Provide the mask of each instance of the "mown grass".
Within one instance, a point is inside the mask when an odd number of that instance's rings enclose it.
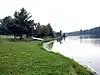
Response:
[[[0,38],[2,42],[0,42],[0,75],[93,75],[91,71],[78,64],[78,63],[73,60],[63,56],[58,53],[49,52],[43,49],[41,45],[41,42],[36,41],[30,42],[18,41],[20,42],[10,42],[9,40],[5,42],[2,38],[5,39],[8,37],[0,37]]]

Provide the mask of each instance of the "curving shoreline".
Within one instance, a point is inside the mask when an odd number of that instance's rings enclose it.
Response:
[[[9,74],[18,75],[22,74],[20,75],[94,75],[91,70],[90,70],[86,68],[81,65],[80,65],[72,59],[69,58],[64,56],[59,53],[49,52],[45,49],[44,49],[42,44],[44,44],[40,41],[32,41],[28,42],[22,41],[18,41],[14,42],[7,39],[7,38],[6,36],[4,41],[3,39],[2,41],[2,36],[1,38],[2,42],[0,44],[0,62],[1,60],[0,65],[1,65],[0,68],[0,75],[7,75]],[[49,42],[47,45],[50,44]],[[50,48],[52,46],[51,44]],[[4,36],[3,38],[4,39]]]
[[[48,47],[48,45],[52,43],[53,42],[55,41],[50,41],[48,42],[44,42],[43,44],[43,48],[48,51],[53,52],[53,51],[51,51]],[[78,65],[82,65],[85,69],[86,68],[91,71],[94,75],[98,75],[98,74],[86,65],[82,64],[78,62],[80,64]],[[73,60],[73,62],[77,62],[78,61]],[[56,52],[54,52],[54,53],[55,53]],[[62,54],[61,53],[61,55],[62,55]],[[67,58],[68,58],[68,57],[67,56]]]

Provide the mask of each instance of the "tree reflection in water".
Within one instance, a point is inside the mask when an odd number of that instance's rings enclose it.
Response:
[[[47,47],[50,51],[51,50],[53,46],[54,42],[52,42],[48,44]]]
[[[62,36],[58,38],[57,37],[57,42],[61,42],[59,43],[62,44],[62,38],[63,40]]]

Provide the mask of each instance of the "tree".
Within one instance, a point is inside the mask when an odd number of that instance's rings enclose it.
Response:
[[[49,35],[52,36],[53,34],[53,30],[49,22],[47,26],[49,30]]]
[[[27,33],[29,28],[30,28],[30,25],[34,22],[30,20],[29,19],[33,16],[28,16],[31,14],[29,13],[23,8],[19,11],[21,12],[17,11],[15,11],[14,16],[14,20],[15,24],[14,27],[17,28],[16,31],[17,29],[16,33],[18,30],[20,37],[20,41],[22,38],[23,33]]]
[[[13,20],[11,16],[8,16],[0,20],[1,24],[2,35],[3,34],[9,34],[10,32],[8,26],[13,24]]]
[[[60,37],[62,34],[62,30],[60,30]]]
[[[49,28],[47,26],[43,25],[38,25],[37,30],[38,37],[42,37],[49,34]]]
[[[29,13],[23,8],[21,9],[19,10],[21,11],[15,11],[14,16],[14,18],[13,18],[10,16],[8,16],[2,19],[0,19],[0,33],[7,34],[13,34],[15,39],[16,36],[19,36],[21,41],[23,34],[26,34],[26,38],[28,38],[29,35],[30,37],[34,35],[44,36],[45,35],[51,35],[49,36],[53,35],[53,30],[49,22],[47,26],[46,25],[42,25],[39,23],[34,23],[34,20],[29,19],[33,16],[29,15],[31,14]]]
[[[29,20],[31,21],[27,21],[27,26],[26,27],[28,31],[27,30],[27,34],[26,38],[28,38],[29,35],[30,37],[36,33],[35,25],[34,20]]]
[[[41,26],[40,28],[40,23],[41,22],[35,24],[35,25],[37,36],[41,35],[40,34],[40,30]]]

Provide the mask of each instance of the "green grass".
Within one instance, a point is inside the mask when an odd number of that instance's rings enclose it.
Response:
[[[23,41],[19,42],[21,41],[15,42],[10,42],[9,40],[5,42],[5,40],[2,41],[2,38],[5,39],[8,37],[0,37],[0,38],[2,42],[0,42],[0,75],[93,75],[91,71],[78,64],[78,63],[73,60],[63,56],[58,53],[49,52],[43,49],[41,45],[41,42],[36,41],[34,42],[21,42]]]

